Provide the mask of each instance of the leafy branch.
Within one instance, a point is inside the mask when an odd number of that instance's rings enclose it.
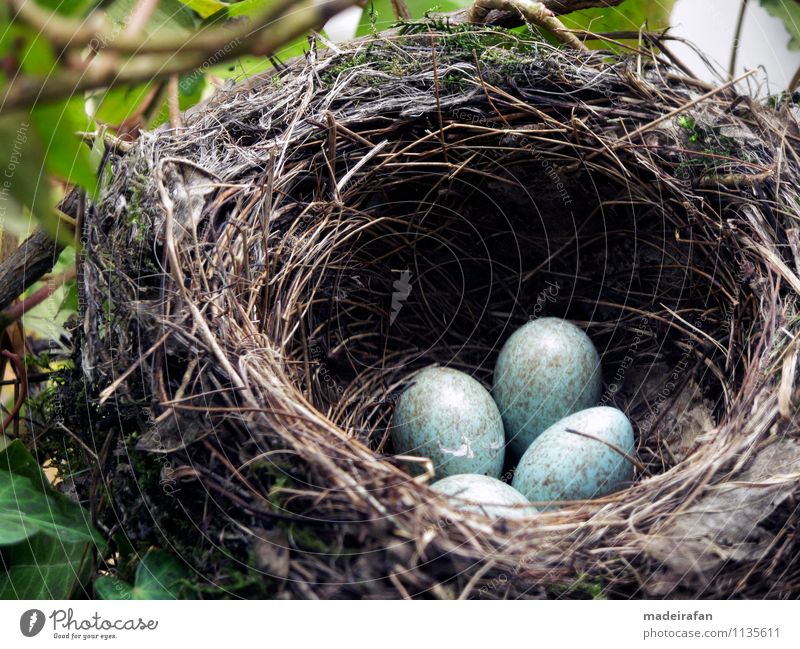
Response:
[[[37,103],[64,99],[85,91],[162,79],[199,68],[212,56],[216,62],[234,59],[245,54],[263,56],[273,54],[283,45],[312,30],[318,29],[330,18],[350,6],[357,4],[357,0],[329,0],[322,4],[310,1],[298,3],[285,0],[267,5],[248,20],[236,21],[231,25],[222,18],[188,35],[184,30],[169,29],[152,36],[139,37],[135,32],[121,31],[105,12],[96,12],[83,21],[66,18],[40,7],[30,0],[9,0],[17,19],[44,36],[51,44],[64,50],[60,56],[73,62],[68,68],[49,76],[21,75],[10,79],[0,99],[2,111],[31,107]],[[89,47],[93,54],[77,61],[69,57],[69,52]]]

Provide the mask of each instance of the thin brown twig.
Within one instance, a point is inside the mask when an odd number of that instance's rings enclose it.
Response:
[[[75,278],[77,269],[73,266],[66,271],[47,280],[45,285],[29,296],[17,302],[0,313],[0,329],[7,327],[10,324],[19,320],[28,312],[46,300],[50,297],[67,282]]]
[[[137,0],[125,25],[125,35],[129,38],[135,39],[140,37],[142,32],[149,21],[158,5],[158,0]]]
[[[737,62],[745,16],[748,6],[749,0],[741,0],[734,33],[731,52],[728,69],[728,75],[729,81],[735,77]]]

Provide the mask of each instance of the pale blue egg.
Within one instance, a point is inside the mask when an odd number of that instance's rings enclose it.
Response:
[[[430,457],[437,477],[468,473],[482,474],[498,478],[502,471],[505,452],[505,436],[499,411],[490,394],[477,380],[463,372],[447,368],[436,367],[423,370],[414,379],[412,383],[402,394],[395,409],[391,432],[395,450],[399,454]]]
[[[432,484],[432,488],[450,497],[449,500],[454,507],[466,512],[482,514],[491,518],[522,518],[532,516],[538,513],[537,509],[528,503],[525,497],[511,486],[495,478],[483,475],[466,474],[448,476]],[[529,505],[524,508],[519,505]]]
[[[544,503],[568,500],[585,500],[604,496],[624,488],[633,478],[633,463],[619,451],[632,458],[635,451],[633,430],[625,414],[614,408],[602,406],[582,410],[559,421],[542,433],[525,452],[516,469],[512,485],[530,501]]]
[[[518,459],[533,441],[548,427],[569,414],[596,404],[601,396],[602,381],[599,355],[589,337],[580,329],[567,321],[556,318],[541,318],[528,323],[513,333],[501,350],[495,368],[492,394],[501,412],[510,452]]]

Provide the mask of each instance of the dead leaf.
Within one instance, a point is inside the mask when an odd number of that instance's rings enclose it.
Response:
[[[796,490],[800,474],[800,439],[785,438],[775,442],[759,453],[750,466],[732,481],[707,488],[705,495],[692,504],[690,509],[673,517],[657,532],[647,536],[644,542],[644,551],[673,572],[683,575],[689,573],[711,575],[728,560],[753,561],[762,557],[772,541],[771,535],[758,525]]]

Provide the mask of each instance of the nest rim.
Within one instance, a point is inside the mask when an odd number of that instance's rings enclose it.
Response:
[[[158,132],[136,145],[137,163],[125,163],[106,196],[130,195],[130,183],[137,166],[152,170],[154,178],[145,181],[152,204],[143,209],[146,228],[135,224],[110,247],[98,228],[90,238],[86,295],[109,282],[102,277],[103,258],[140,237],[160,250],[168,290],[158,293],[158,312],[137,313],[133,321],[138,348],[153,340],[152,329],[170,334],[176,349],[202,348],[226,377],[210,381],[230,392],[217,407],[222,425],[236,426],[226,409],[242,408],[243,428],[253,434],[256,451],[232,473],[235,476],[263,454],[285,455],[308,467],[308,480],[282,490],[284,512],[357,535],[356,526],[393,529],[385,546],[363,550],[389,556],[399,555],[407,568],[392,579],[362,568],[361,581],[407,593],[441,595],[443,584],[456,583],[459,596],[547,594],[541,583],[573,582],[577,573],[608,582],[611,593],[673,592],[649,577],[656,573],[653,557],[665,552],[652,544],[661,529],[719,475],[735,475],[751,463],[768,430],[786,423],[786,378],[776,396],[775,366],[793,356],[784,349],[782,355],[771,350],[786,314],[793,312],[793,288],[800,283],[767,231],[780,217],[780,205],[761,195],[759,205],[745,199],[753,187],[761,188],[765,180],[746,177],[766,161],[743,156],[714,169],[713,187],[703,187],[706,178],[691,177],[688,183],[673,173],[682,161],[652,151],[682,134],[668,122],[613,102],[625,93],[652,100],[654,87],[659,93],[657,108],[665,116],[683,104],[701,108],[726,126],[745,121],[727,109],[742,99],[728,88],[698,102],[697,80],[674,81],[681,75],[662,62],[655,63],[642,89],[624,59],[604,60],[606,96],[590,89],[587,98],[585,69],[608,55],[570,53],[537,42],[533,61],[471,66],[469,101],[449,95],[442,82],[452,71],[470,71],[470,58],[446,49],[437,50],[438,61],[404,79],[405,91],[399,82],[395,94],[415,94],[417,105],[382,100],[385,85],[374,84],[391,74],[384,62],[360,58],[364,47],[409,48],[415,55],[424,50],[416,34],[370,40],[329,58],[310,57],[290,70],[231,90],[191,113],[185,126],[197,135],[192,152],[184,133]],[[433,155],[425,147],[445,134],[459,133],[462,141],[446,142],[451,151],[461,145],[468,153],[483,156],[482,137],[498,146],[507,136],[535,137],[550,165],[577,162],[605,179],[621,178],[632,204],[665,195],[667,204],[684,227],[720,234],[717,252],[724,246],[750,264],[748,282],[765,293],[754,304],[752,289],[746,301],[737,304],[738,280],[701,269],[710,289],[729,281],[720,291],[731,303],[727,357],[747,351],[746,365],[729,381],[716,375],[725,409],[700,453],[602,499],[575,503],[532,519],[492,521],[459,511],[431,490],[425,480],[411,478],[386,455],[386,435],[378,439],[352,432],[379,428],[363,411],[347,412],[363,396],[363,385],[402,389],[403,379],[357,375],[335,404],[321,391],[314,355],[307,346],[316,329],[323,330],[329,321],[308,316],[317,307],[312,282],[316,265],[332,258],[340,245],[352,253],[351,242],[374,230],[400,239],[407,225],[395,213],[376,219],[370,212],[377,178],[399,185],[416,158]],[[270,125],[271,146],[248,143],[253,129],[236,130],[246,109],[239,108],[209,147],[201,143],[225,109],[261,94],[278,99],[277,106],[254,119],[258,126]],[[533,85],[536,98],[512,96],[513,84],[497,87],[494,73],[527,79],[562,72],[554,86],[573,87],[572,110],[597,121],[591,127],[563,116],[551,90]],[[84,358],[83,370],[94,378],[121,376],[126,358],[109,358],[99,340],[82,342],[96,357]],[[794,118],[763,113],[758,126],[763,148],[778,147],[778,130]],[[704,347],[720,345],[720,331],[700,337],[682,317],[667,323]],[[150,386],[164,385],[163,355],[142,362]],[[739,217],[750,229],[725,228],[729,206],[753,212]],[[688,575],[685,586],[694,592],[713,593],[703,573]],[[735,323],[763,323],[754,344]],[[201,250],[213,230],[219,250],[207,262]],[[457,163],[447,162],[438,178],[453,174],[470,156],[460,151]],[[632,141],[626,118],[641,126],[645,147]],[[381,139],[391,121],[405,123],[396,140]],[[200,191],[199,208],[191,200],[181,202],[177,188]],[[275,240],[265,239],[259,253],[258,227],[279,231]],[[795,196],[786,184],[774,190],[784,205]],[[106,198],[97,209],[114,219],[113,201]],[[395,156],[406,157],[402,171],[387,172]],[[800,176],[794,161],[780,171],[786,178]],[[316,510],[310,505],[322,493],[333,503]],[[499,573],[510,579],[501,588],[486,588]],[[236,281],[251,254],[255,271]],[[213,275],[223,269],[228,280],[214,290]],[[596,116],[604,97],[614,118]],[[302,565],[315,565],[315,552],[303,551]],[[200,307],[190,305],[200,294],[215,295]],[[239,306],[224,306],[228,285]],[[420,111],[432,134],[419,135]],[[214,191],[197,190],[198,172]],[[410,360],[399,349],[397,362],[406,371]],[[437,88],[434,99],[420,100],[423,91]],[[326,588],[348,584],[348,579],[326,581]],[[244,509],[246,520],[257,520],[256,509]],[[443,578],[439,564],[449,564],[451,578]],[[629,564],[652,573],[642,580]],[[125,385],[118,385],[115,398],[125,400]],[[154,293],[137,285],[135,298]],[[212,160],[226,173],[208,172]],[[235,154],[220,153],[221,145],[233,146]],[[100,311],[90,298],[87,315]],[[115,286],[113,291],[124,296],[130,287]],[[278,110],[295,102],[282,120]],[[262,318],[256,327],[250,321],[253,313]],[[259,209],[273,210],[266,222]],[[481,113],[483,122],[477,123],[469,116]],[[195,241],[182,250],[177,241]],[[261,286],[258,273],[270,278]]]

